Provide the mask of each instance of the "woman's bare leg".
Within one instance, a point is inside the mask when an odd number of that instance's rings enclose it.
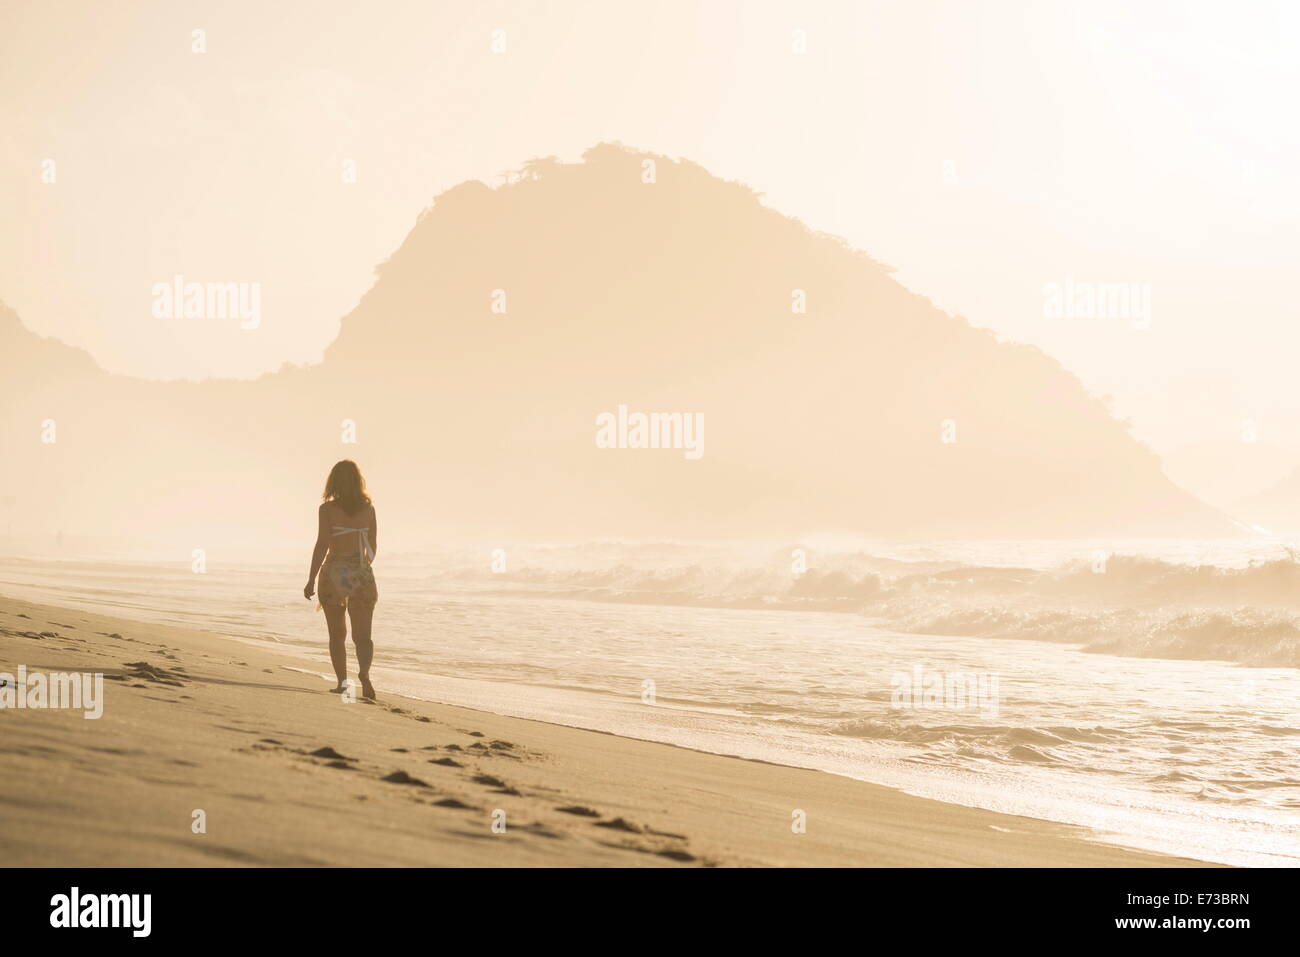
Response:
[[[347,678],[346,649],[347,627],[345,605],[324,605],[323,607],[329,634],[329,645],[331,661],[336,675],[338,686],[336,690],[342,687]]]
[[[356,650],[363,697],[374,698],[375,694],[370,678],[370,669],[373,656],[373,642],[371,636],[372,621],[374,608],[374,604],[350,603],[349,610],[352,626],[352,639]]]

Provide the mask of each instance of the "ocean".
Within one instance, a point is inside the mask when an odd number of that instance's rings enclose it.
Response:
[[[601,542],[576,545],[450,548],[434,553],[381,554],[376,566],[381,598],[374,623],[380,691],[850,776],[940,800],[1091,828],[1097,840],[1230,864],[1296,866],[1300,855],[1300,562],[1282,543],[1086,542],[884,544],[829,539],[792,547]],[[307,555],[295,563],[226,562],[214,555],[200,574],[185,560],[83,558],[0,559],[0,592],[15,597],[200,628],[305,654],[328,676],[323,617],[301,594]]]

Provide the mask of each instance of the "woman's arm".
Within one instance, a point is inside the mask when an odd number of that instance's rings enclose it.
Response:
[[[326,505],[322,504],[318,510],[318,537],[313,551],[309,576],[303,595],[309,600],[313,597],[317,575],[324,560],[329,544],[329,537],[326,514]]]
[[[377,555],[378,545],[377,516],[373,505],[371,508],[371,533],[370,540],[372,553],[371,560]]]

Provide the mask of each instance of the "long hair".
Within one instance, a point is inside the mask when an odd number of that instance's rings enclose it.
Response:
[[[372,500],[367,492],[365,479],[356,463],[351,460],[341,460],[333,466],[328,476],[322,496],[322,502],[337,502],[349,516],[353,514],[366,505],[370,505]]]

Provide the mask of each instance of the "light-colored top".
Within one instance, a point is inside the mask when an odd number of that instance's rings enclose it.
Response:
[[[368,563],[372,562],[375,554],[368,537],[368,527],[362,528],[358,528],[338,526],[332,526],[332,534],[335,536],[354,532],[359,534],[359,552],[363,555]]]

